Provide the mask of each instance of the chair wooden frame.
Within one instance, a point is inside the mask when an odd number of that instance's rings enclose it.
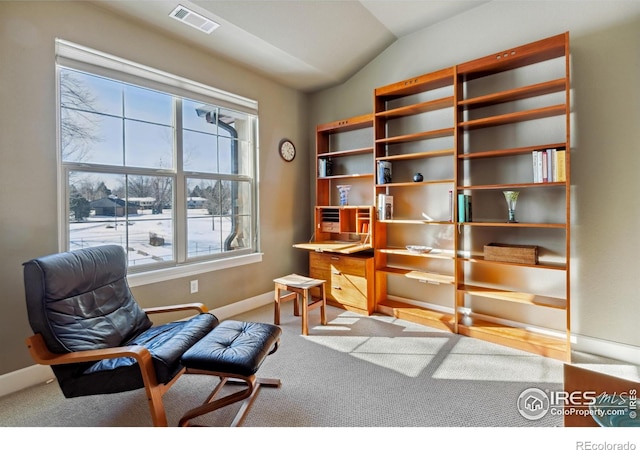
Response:
[[[185,371],[184,367],[169,383],[163,384],[158,382],[151,354],[148,349],[142,346],[126,346],[92,350],[79,351],[62,354],[52,353],[47,347],[41,334],[35,334],[26,339],[27,346],[32,357],[36,363],[43,365],[58,365],[94,361],[124,357],[132,357],[138,362],[143,380],[153,425],[159,427],[167,427],[168,423],[162,397]],[[203,303],[189,303],[148,308],[143,309],[147,314],[177,312],[194,310],[201,314],[209,311]]]

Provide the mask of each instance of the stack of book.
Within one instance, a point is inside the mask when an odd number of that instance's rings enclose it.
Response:
[[[565,150],[560,150],[553,148],[550,149],[542,150],[532,152],[533,172],[533,179],[534,183],[561,182],[566,181],[566,171],[565,160],[566,154]]]

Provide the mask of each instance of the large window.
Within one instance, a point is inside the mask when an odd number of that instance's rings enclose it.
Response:
[[[233,102],[219,100],[217,91],[211,88],[212,98],[207,97],[207,87],[199,85],[193,94],[173,77],[149,70],[150,78],[139,76],[140,66],[133,65],[119,76],[117,71],[104,69],[85,70],[83,58],[71,59],[58,57],[59,140],[60,154],[62,248],[73,249],[115,243],[126,248],[130,272],[146,271],[257,252],[256,199],[257,115],[243,108],[233,109]],[[113,60],[99,54],[98,60],[108,63]],[[157,81],[163,77],[169,82],[165,86]],[[69,47],[62,47],[62,56]]]

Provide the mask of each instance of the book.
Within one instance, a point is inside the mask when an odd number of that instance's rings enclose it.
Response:
[[[392,163],[388,161],[377,161],[377,184],[386,184],[392,182]]]
[[[384,194],[379,194],[378,198],[377,213],[378,220],[389,220],[393,219],[393,196]]]
[[[393,196],[387,195],[385,195],[384,210],[384,216],[386,220],[392,220],[393,218]]]
[[[458,222],[471,222],[472,218],[471,195],[465,194],[458,194]]]
[[[558,150],[556,153],[556,181],[561,182],[566,182],[566,150]]]
[[[542,183],[545,181],[543,177],[543,166],[545,163],[543,155],[546,153],[543,151],[534,151],[533,154],[534,168],[533,166],[534,174],[534,183]]]
[[[471,195],[465,195],[465,211],[466,221],[468,222],[472,222],[472,206]]]

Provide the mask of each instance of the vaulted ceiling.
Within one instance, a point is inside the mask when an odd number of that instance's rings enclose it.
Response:
[[[465,12],[487,2],[482,0],[465,1],[453,0],[438,1],[424,0],[178,0],[93,0],[100,6],[158,28],[174,37],[262,73],[290,87],[310,92],[343,82],[363,67],[398,38]],[[219,24],[218,28],[208,34],[168,16],[179,5]]]

